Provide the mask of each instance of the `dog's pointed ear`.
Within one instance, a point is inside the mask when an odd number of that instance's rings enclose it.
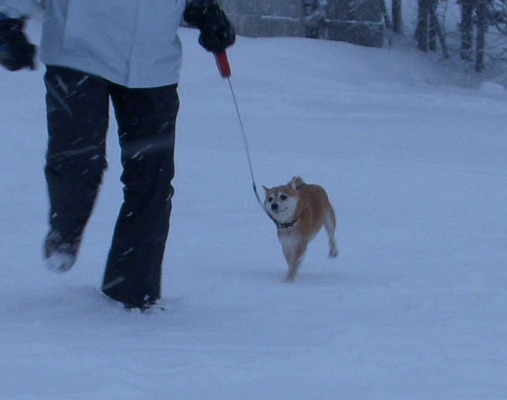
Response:
[[[268,192],[269,188],[265,187],[267,186],[262,185],[262,187],[264,190],[265,194]]]

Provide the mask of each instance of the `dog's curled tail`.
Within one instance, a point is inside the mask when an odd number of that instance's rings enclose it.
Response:
[[[304,184],[304,183],[303,179],[299,176],[295,177],[294,176],[289,184],[290,186],[293,190],[297,190],[300,186]]]

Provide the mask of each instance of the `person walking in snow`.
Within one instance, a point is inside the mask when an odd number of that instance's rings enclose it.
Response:
[[[108,125],[109,103],[111,99],[118,125],[123,172],[121,178],[124,185],[124,200],[119,213],[107,261],[102,288],[103,293],[130,308],[146,309],[160,300],[162,263],[169,226],[173,194],[175,126],[179,105],[177,87],[181,63],[181,45],[177,33],[181,18],[200,30],[199,43],[208,51],[220,53],[235,42],[235,31],[215,0],[45,0],[40,52],[41,61],[47,66],[45,76],[48,135],[45,171],[50,204],[49,227],[43,250],[47,267],[56,272],[67,272],[75,263],[85,227],[92,212],[106,166],[105,138]],[[35,0],[0,0],[0,64],[9,70],[34,69],[36,49],[24,33],[25,22],[42,2]]]

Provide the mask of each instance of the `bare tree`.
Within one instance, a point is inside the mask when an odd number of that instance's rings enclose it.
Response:
[[[439,42],[445,57],[448,57],[448,53],[444,35],[440,25],[436,10],[437,10],[438,0],[418,0],[418,22],[415,34],[418,48],[423,51],[429,51],[427,50],[437,51],[437,41]]]
[[[461,34],[461,50],[460,55],[462,59],[468,61],[472,60],[473,32],[473,14],[475,7],[476,0],[460,0],[461,10],[461,22],[460,26]]]
[[[469,61],[473,61],[474,52],[473,45],[475,30],[475,70],[481,73],[484,69],[484,62],[486,39],[486,34],[490,21],[490,7],[491,0],[460,0],[461,10],[461,51],[460,55],[462,59]]]
[[[402,14],[402,0],[392,0],[392,29],[395,33],[399,33],[400,35],[403,31]]]
[[[475,71],[482,72],[484,69],[485,41],[485,38],[488,27],[489,16],[487,0],[480,0],[476,10],[477,16],[477,35]]]
[[[429,15],[430,5],[433,0],[418,0],[418,20],[415,34],[418,48],[422,51],[428,51]]]

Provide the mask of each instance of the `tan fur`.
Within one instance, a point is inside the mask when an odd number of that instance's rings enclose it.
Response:
[[[336,216],[325,190],[321,186],[304,183],[300,177],[294,177],[289,184],[270,188],[264,187],[266,194],[264,204],[266,211],[270,217],[277,225],[278,238],[282,246],[283,253],[289,268],[286,278],[286,282],[293,282],[296,276],[309,243],[324,226],[328,236],[330,249],[329,256],[334,258],[339,254],[334,236],[336,225]]]

